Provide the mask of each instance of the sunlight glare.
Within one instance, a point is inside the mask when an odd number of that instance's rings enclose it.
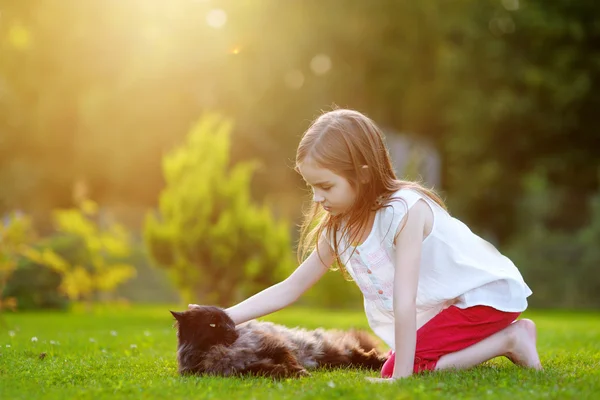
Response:
[[[519,0],[502,0],[502,3],[505,9],[509,11],[515,11],[519,9]]]
[[[209,26],[216,29],[222,28],[225,24],[227,20],[227,15],[224,10],[220,9],[213,9],[208,12],[206,16],[206,20]]]
[[[332,65],[331,60],[329,56],[325,54],[319,54],[312,58],[310,63],[310,67],[316,75],[321,75],[325,74],[330,70]]]
[[[8,39],[10,44],[15,48],[19,50],[25,50],[29,48],[31,44],[31,35],[29,30],[23,25],[19,23],[14,23],[10,28],[8,34]]]

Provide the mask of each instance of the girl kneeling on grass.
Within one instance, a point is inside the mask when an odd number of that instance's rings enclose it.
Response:
[[[433,192],[415,183],[397,179],[381,132],[374,122],[359,112],[341,109],[325,113],[314,121],[302,138],[297,151],[296,168],[313,191],[313,206],[303,225],[300,247],[304,254],[314,249],[308,258],[285,280],[226,310],[237,324],[277,311],[291,304],[319,280],[335,262],[342,266],[358,285],[364,296],[364,306],[370,327],[392,350],[381,372],[382,377],[396,379],[426,370],[463,369],[477,365],[497,356],[505,356],[517,365],[541,369],[536,347],[536,326],[530,319],[515,320],[527,307],[527,297],[532,294],[515,265],[492,246],[448,213],[442,200]]]

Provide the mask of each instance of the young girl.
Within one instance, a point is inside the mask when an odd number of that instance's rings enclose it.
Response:
[[[228,313],[237,324],[277,311],[291,304],[319,280],[336,261],[352,277],[363,293],[365,310],[370,327],[391,349],[389,358],[382,370],[382,377],[396,379],[427,370],[471,367],[498,356],[505,356],[517,365],[541,369],[537,352],[535,323],[527,319],[515,320],[527,306],[527,297],[532,293],[513,263],[458,220],[449,215],[441,199],[431,191],[415,183],[397,180],[381,133],[375,123],[359,112],[341,109],[322,114],[307,130],[297,149],[296,168],[313,191],[313,206],[303,225],[300,246],[304,253],[315,249],[287,279],[228,309]]]

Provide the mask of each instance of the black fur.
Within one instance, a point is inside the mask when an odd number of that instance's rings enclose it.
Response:
[[[370,335],[363,331],[313,330],[286,327],[267,322],[251,321],[237,326],[222,309],[212,306],[198,306],[182,312],[171,312],[177,321],[178,333],[178,355],[179,373],[184,374],[205,374],[226,376],[239,375],[261,375],[276,378],[300,377],[308,374],[307,370],[320,367],[339,368],[365,368],[379,370],[387,358],[377,350],[377,341]]]

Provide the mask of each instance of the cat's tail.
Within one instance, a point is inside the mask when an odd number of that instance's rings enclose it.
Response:
[[[373,350],[379,351],[380,344],[378,340],[374,336],[363,330],[356,329],[352,329],[349,333],[358,341],[360,347],[366,352]]]
[[[353,365],[374,370],[378,370],[382,368],[388,357],[382,353],[380,349],[380,342],[372,335],[367,332],[360,330],[351,330],[350,333],[358,343],[358,348],[353,350],[351,356],[351,362]]]

